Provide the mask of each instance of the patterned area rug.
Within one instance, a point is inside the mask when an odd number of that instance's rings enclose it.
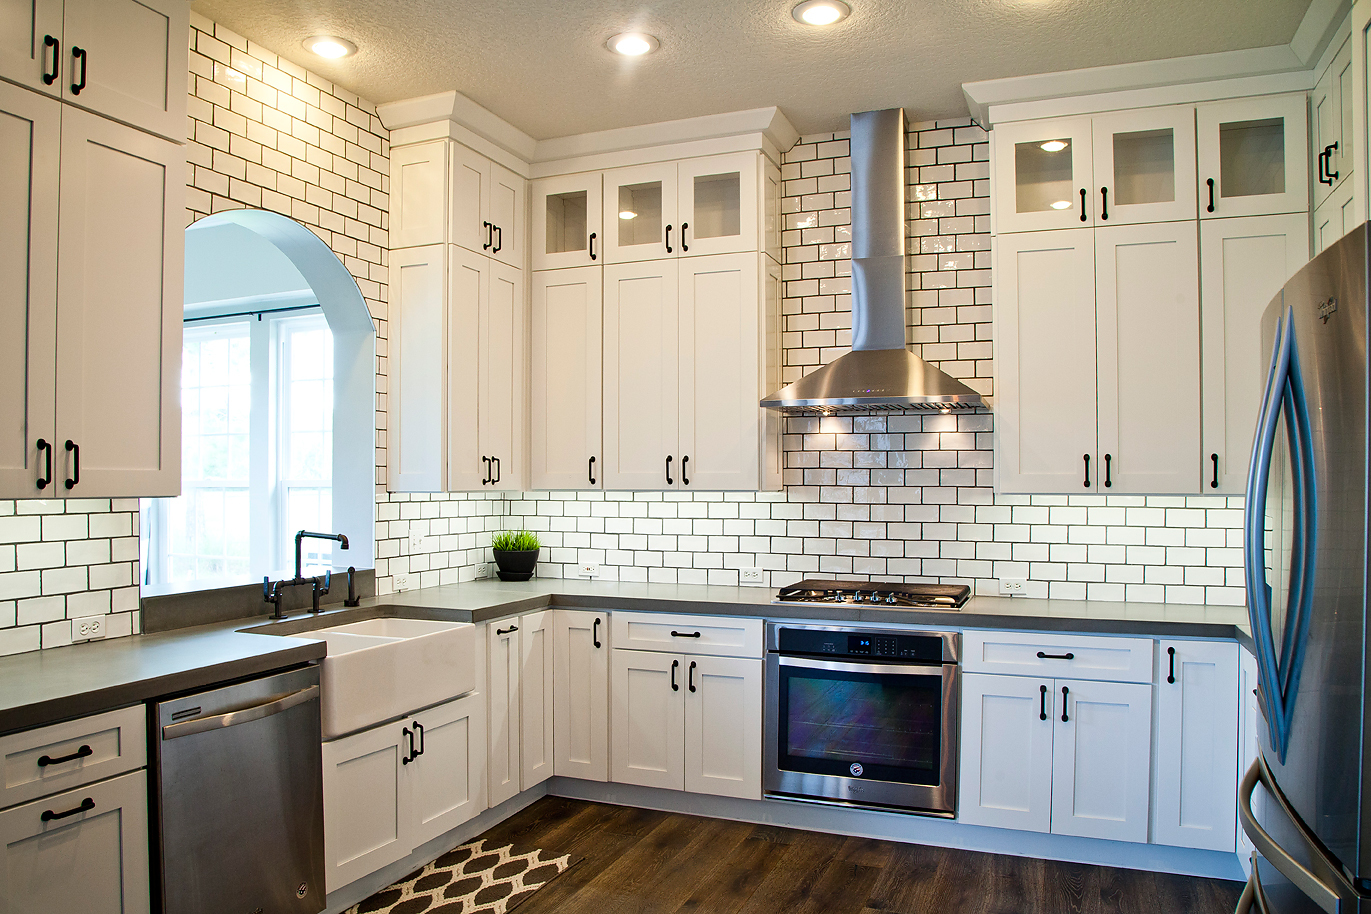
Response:
[[[514,854],[512,845],[487,850],[482,839],[454,849],[401,881],[379,892],[349,910],[346,914],[420,914],[424,912],[451,914],[506,913],[530,897],[540,888],[573,865],[569,855],[543,860],[541,848],[524,854]]]

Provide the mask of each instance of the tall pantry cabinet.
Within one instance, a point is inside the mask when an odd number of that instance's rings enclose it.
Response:
[[[0,343],[0,385],[15,393],[0,408],[0,497],[95,497],[176,495],[180,488],[179,368],[181,343],[185,158],[182,146],[161,137],[179,137],[184,132],[187,8],[174,0],[159,0],[119,13],[129,3],[18,3],[2,0],[0,18],[29,27],[0,34],[0,85],[0,209],[7,217],[0,229],[0,321],[12,331]]]

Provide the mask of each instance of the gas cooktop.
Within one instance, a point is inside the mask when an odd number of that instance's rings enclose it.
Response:
[[[958,609],[969,599],[971,592],[969,586],[919,583],[902,583],[825,580],[804,580],[780,590],[774,602],[781,603],[825,603],[864,604],[894,608],[917,608]]]

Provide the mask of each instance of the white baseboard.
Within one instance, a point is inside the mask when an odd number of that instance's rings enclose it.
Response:
[[[991,853],[1240,881],[1247,879],[1238,854],[1017,831],[963,824],[949,819],[783,800],[748,800],[695,794],[668,790],[557,777],[546,783],[548,795],[815,831]]]

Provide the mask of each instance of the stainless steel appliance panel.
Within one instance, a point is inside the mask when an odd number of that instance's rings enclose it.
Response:
[[[168,914],[245,914],[256,911],[278,914],[316,914],[325,907],[321,738],[318,668],[308,667],[156,704],[154,744],[160,785],[159,834],[163,910]]]

